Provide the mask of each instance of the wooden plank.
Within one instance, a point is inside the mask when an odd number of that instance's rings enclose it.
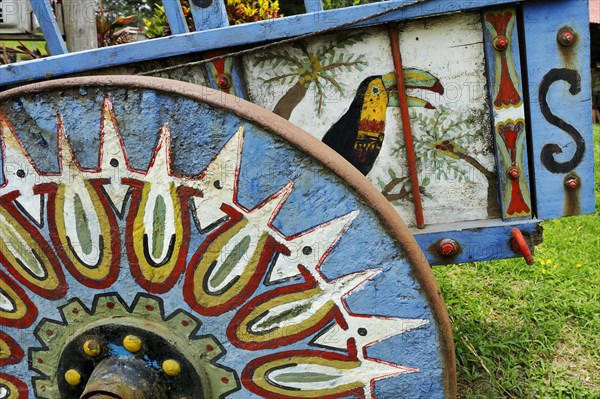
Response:
[[[539,219],[594,212],[593,143],[592,120],[590,113],[591,105],[589,35],[587,0],[555,0],[551,1],[530,1],[523,6],[524,29],[527,54],[527,67],[529,78],[529,95],[530,121],[537,213]],[[559,36],[563,35],[567,42],[560,44]]]
[[[197,31],[207,30],[217,28],[224,27],[229,25],[225,4],[225,0],[191,0],[189,3],[190,5],[195,27]]]
[[[492,117],[495,142],[496,164],[499,198],[503,220],[531,218],[532,208],[529,184],[529,177],[526,138],[526,123],[521,71],[519,37],[517,29],[517,13],[515,8],[492,9],[483,13],[484,33],[490,107],[493,111]]]
[[[162,2],[165,10],[171,31],[174,34],[179,34],[188,33],[189,31],[182,8],[179,0],[163,0]]]
[[[88,0],[63,0],[61,9],[63,10],[63,24],[66,43],[68,51],[73,52],[94,49],[98,47],[98,38],[95,9],[97,2]]]
[[[323,6],[321,0],[304,0],[305,8],[307,13],[322,11],[323,10]]]
[[[542,233],[537,231],[539,221],[504,222],[500,220],[486,222],[483,227],[481,221],[459,224],[446,225],[437,227],[438,231],[430,232],[413,231],[415,238],[430,264],[434,265],[451,264],[519,257],[522,257],[512,249],[511,242],[511,232],[513,228],[517,228],[523,232],[528,241],[538,244]],[[440,255],[439,251],[442,240],[454,240],[458,245],[458,251],[455,255],[446,257]]]
[[[31,5],[34,11],[36,17],[41,28],[48,46],[48,49],[51,55],[59,55],[68,53],[67,47],[60,32],[54,13],[50,5],[49,0],[31,0]],[[0,82],[5,82],[4,78],[0,72]]]
[[[229,27],[225,29],[213,29],[208,31],[192,33],[82,52],[65,57],[41,59],[19,64],[0,67],[0,85],[14,84],[19,82],[92,70],[104,67],[133,63],[150,59],[163,58],[194,52],[199,52],[223,48],[225,43],[230,47],[304,35],[338,27],[358,26],[395,21],[401,21],[417,17],[424,17],[441,13],[480,8],[493,5],[515,3],[519,0],[474,0],[466,3],[443,0],[433,0],[416,4],[412,1],[404,0],[394,0],[338,10],[333,10]],[[386,13],[364,21],[365,16],[381,14]]]

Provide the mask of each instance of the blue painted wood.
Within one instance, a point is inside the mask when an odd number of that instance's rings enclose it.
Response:
[[[591,105],[588,0],[554,0],[549,1],[528,1],[523,8],[523,16],[525,24],[525,41],[527,52],[527,68],[529,76],[530,118],[535,190],[537,201],[537,216],[542,219],[582,213],[594,212],[593,142],[592,121],[590,114]],[[570,47],[558,44],[557,35],[563,27],[571,27],[575,32],[575,42]],[[580,188],[571,191],[564,186],[571,173],[580,180]]]
[[[0,85],[5,85],[52,76],[58,76],[147,60],[218,49],[226,45],[229,47],[262,42],[313,33],[351,23],[366,16],[384,12],[412,2],[408,0],[395,0],[336,10],[332,10],[265,21],[200,32],[196,32],[175,36],[81,52],[58,58],[49,58],[0,67]],[[358,26],[404,20],[460,10],[477,9],[495,4],[511,4],[519,0],[474,0],[467,2],[449,2],[445,0],[430,0],[352,25]]]
[[[455,225],[446,230],[433,232],[421,231],[414,232],[414,236],[424,254],[431,265],[440,265],[511,258],[522,257],[511,248],[512,228],[519,228],[522,232],[533,236],[540,222],[535,220],[529,221],[502,222],[498,220],[488,222],[482,229],[481,225],[475,226],[471,222],[471,227],[459,226]],[[439,242],[445,239],[453,239],[460,245],[460,252],[453,258],[444,258],[438,254]]]
[[[172,34],[177,34],[188,33],[189,31],[182,8],[179,0],[164,0],[162,1]]]
[[[244,80],[242,76],[243,76],[237,63],[234,59],[234,64],[232,68],[232,79],[235,90],[236,96],[244,99],[248,99],[247,97]]]
[[[531,190],[529,180],[529,170],[525,127],[526,123],[521,69],[520,48],[516,9],[512,7],[487,10],[482,14],[488,84],[490,108],[492,112],[492,126],[494,141],[498,190],[501,215],[504,220],[530,219],[532,214]],[[510,86],[515,88],[512,103],[498,100],[502,97],[501,78],[503,68],[507,68],[510,79]],[[515,128],[517,138],[514,149],[515,161],[511,160],[511,149],[501,131],[512,126],[523,126],[522,130]],[[500,15],[507,19],[512,15],[500,32],[496,31],[493,23],[487,20],[495,21]],[[507,47],[503,49],[495,49],[494,40],[504,35],[507,39]],[[511,168],[516,168],[520,174],[515,182],[508,177],[508,173]]]
[[[207,30],[217,28],[228,26],[229,24],[224,0],[190,0],[189,2],[194,22],[195,27],[197,31]]]
[[[305,8],[307,13],[314,12],[322,11],[323,10],[323,6],[321,0],[304,0]]]
[[[55,15],[48,0],[31,0],[31,5],[43,33],[51,55],[59,55],[68,53],[66,44],[60,32]],[[0,79],[1,83],[4,79]]]

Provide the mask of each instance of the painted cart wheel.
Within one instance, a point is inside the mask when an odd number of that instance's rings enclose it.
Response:
[[[24,87],[0,94],[0,123],[3,179],[0,188],[0,399],[29,398],[342,398],[447,398],[455,396],[453,346],[449,321],[432,274],[416,242],[392,208],[369,182],[334,152],[288,122],[248,102],[201,87],[153,78],[106,77],[62,80]]]

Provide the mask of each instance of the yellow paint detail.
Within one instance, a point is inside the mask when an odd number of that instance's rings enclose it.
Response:
[[[516,120],[511,119],[507,119],[496,123],[497,124],[495,126],[497,131],[499,127],[508,125],[509,124],[517,125],[519,123],[523,123],[521,124],[526,125],[525,119],[521,118],[517,118]]]
[[[299,304],[304,303],[312,298],[316,299],[325,293],[319,286],[308,290],[299,292],[282,295],[271,299],[261,304],[252,310],[245,319],[241,322],[236,331],[236,336],[240,341],[248,343],[261,343],[269,341],[276,337],[280,339],[295,335],[312,327],[320,321],[334,308],[335,304],[332,300],[328,300],[310,316],[306,317],[300,322],[290,324],[264,334],[254,334],[250,332],[250,325],[253,321],[270,310],[282,305],[298,302]]]
[[[260,387],[274,394],[286,396],[293,398],[317,398],[330,395],[339,394],[364,387],[363,383],[359,381],[336,386],[334,385],[326,389],[300,390],[291,388],[287,389],[282,385],[278,386],[271,384],[267,376],[271,370],[286,368],[290,366],[304,366],[309,370],[310,365],[315,365],[329,367],[335,370],[346,371],[361,367],[361,361],[355,361],[328,360],[321,357],[311,356],[299,356],[275,360],[264,364],[255,370],[253,376],[253,382]]]
[[[258,266],[258,262],[265,244],[267,236],[265,232],[259,239],[259,242],[246,267],[236,283],[223,293],[219,295],[213,295],[206,292],[203,288],[205,279],[208,279],[208,273],[212,264],[217,261],[222,261],[224,258],[222,251],[228,244],[248,223],[248,219],[244,218],[216,238],[207,248],[194,273],[194,295],[198,304],[204,307],[208,308],[220,305],[225,303],[235,296],[238,295],[247,284]],[[241,261],[247,258],[243,256]]]
[[[357,141],[354,146],[355,149],[360,149],[369,151],[374,150],[380,150],[382,146],[384,133],[375,133],[363,130],[359,130],[357,136],[360,137],[362,141]]]
[[[0,359],[6,359],[10,357],[11,356],[11,352],[10,348],[6,342],[4,340],[0,339]]]
[[[84,353],[90,357],[96,357],[100,355],[102,351],[101,346],[96,340],[89,340],[84,343],[83,347]]]
[[[0,311],[0,318],[11,320],[19,320],[23,318],[26,314],[28,309],[26,305],[23,301],[17,294],[4,280],[0,279],[0,289],[6,296],[10,298],[15,307],[15,312],[10,312]]]
[[[367,85],[360,116],[360,121],[369,121],[374,124],[378,122],[382,122],[382,126],[384,126],[388,101],[388,96],[382,78],[375,78]],[[383,132],[372,132],[360,129],[357,131],[357,137],[353,148],[367,150],[380,149],[382,140]]]
[[[365,120],[370,119],[380,121],[385,120],[388,101],[388,95],[385,89],[382,78],[374,78],[368,85],[364,97],[360,120]]]
[[[382,134],[382,133],[377,132],[373,132],[364,130],[359,130],[359,134],[363,136],[363,137],[367,137],[371,140],[379,140],[379,139]]]
[[[169,187],[170,200],[172,201],[174,217],[172,221],[174,225],[175,240],[170,258],[164,265],[156,267],[151,265],[146,258],[144,247],[144,235],[148,232],[152,230],[152,226],[145,226],[144,222],[145,212],[149,197],[150,192],[152,188],[152,183],[146,182],[142,189],[141,199],[136,216],[134,220],[133,231],[133,246],[139,265],[142,274],[145,279],[153,283],[162,283],[171,275],[177,263],[183,239],[183,229],[181,213],[181,205],[176,186],[171,183]],[[152,252],[152,248],[147,248],[148,253]],[[169,198],[164,198],[166,202]]]
[[[430,79],[430,76],[425,75],[417,72],[404,72],[404,78],[405,80],[410,79],[420,80],[425,81]]]
[[[143,345],[142,340],[138,337],[134,335],[127,335],[123,340],[123,345],[125,349],[131,353],[136,353],[140,351],[141,350]]]
[[[411,96],[407,96],[407,101],[409,105],[410,108],[410,106],[415,107],[424,107],[429,103],[425,100],[417,97]]]
[[[521,108],[523,105],[524,104],[522,100],[515,104],[503,104],[500,106],[496,106],[494,103],[494,108],[498,110],[502,110],[514,108]]]
[[[172,359],[168,359],[163,362],[162,367],[163,371],[169,376],[174,377],[180,374],[181,372],[181,365],[177,361]]]
[[[0,234],[0,245],[2,249],[2,253],[19,274],[22,277],[32,284],[46,290],[54,290],[59,288],[59,280],[46,254],[39,245],[33,240],[31,236],[21,225],[4,207],[0,206],[0,229],[4,230],[6,234],[9,230],[15,233],[19,236],[17,242],[5,242]],[[37,277],[28,272],[17,260],[15,254],[10,249],[20,245],[19,241],[25,243],[29,247],[23,249],[27,251],[31,251],[31,259],[34,251],[41,263],[43,263],[38,266],[43,268],[46,275],[43,278]],[[3,223],[8,223],[8,226]]]
[[[99,230],[103,240],[103,247],[100,256],[101,260],[99,264],[92,268],[81,262],[69,246],[66,231],[66,222],[64,217],[66,185],[61,183],[57,189],[55,203],[55,213],[54,215],[59,239],[61,243],[61,247],[78,272],[86,278],[97,281],[102,281],[109,275],[112,261],[111,243],[113,239],[109,218],[96,192],[89,181],[84,181],[84,186],[91,200],[97,218],[99,223]]]
[[[81,382],[81,375],[77,370],[71,369],[65,373],[65,379],[68,384],[72,386],[78,386]]]
[[[313,72],[319,72],[322,70],[322,66],[318,57],[312,55],[308,57],[311,63],[311,68]]]

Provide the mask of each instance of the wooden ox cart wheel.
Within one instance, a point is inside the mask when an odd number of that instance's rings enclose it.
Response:
[[[23,87],[0,94],[0,123],[3,179],[0,188],[0,399],[31,398],[342,398],[448,398],[456,396],[453,347],[449,321],[432,274],[423,254],[395,211],[368,181],[334,152],[292,124],[248,102],[201,87],[154,78],[106,77],[61,80]]]

